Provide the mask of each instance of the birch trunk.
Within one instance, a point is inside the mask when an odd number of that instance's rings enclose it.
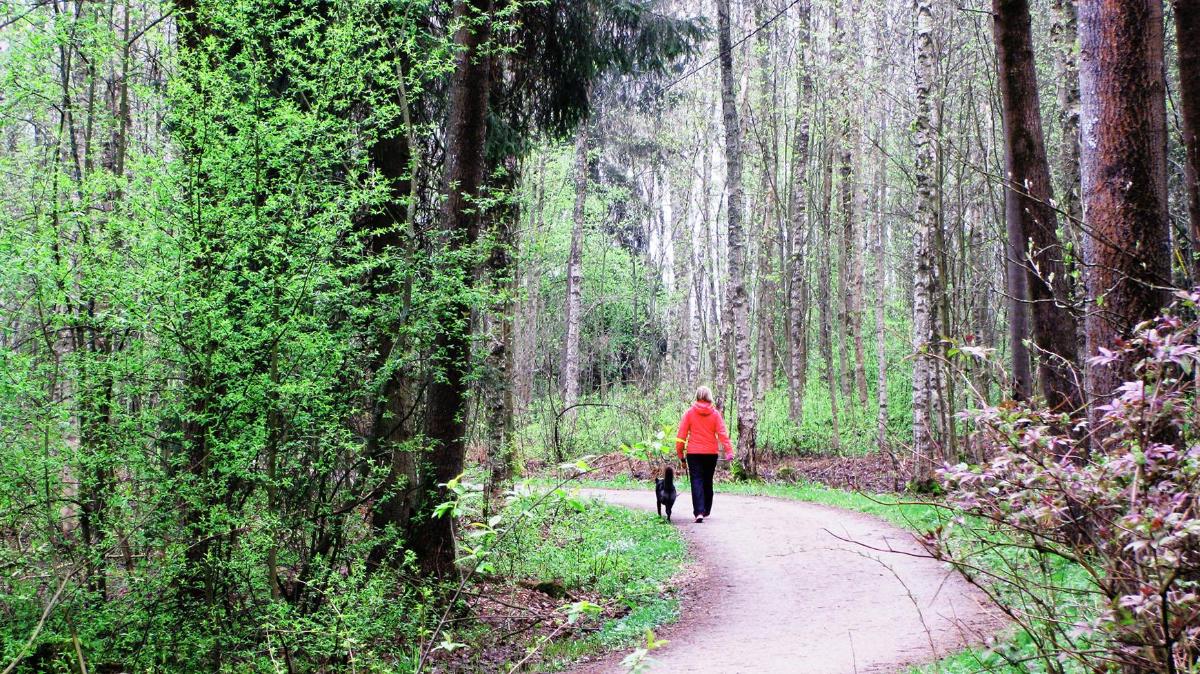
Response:
[[[699,251],[699,230],[700,220],[691,220],[689,224],[689,250],[692,273],[689,281],[688,294],[688,308],[687,375],[689,388],[694,389],[700,384],[701,371],[702,309],[703,294],[701,282],[703,277]]]
[[[799,41],[797,60],[800,77],[796,124],[797,132],[791,161],[788,214],[792,230],[789,239],[791,249],[788,254],[789,328],[789,416],[795,424],[800,425],[803,418],[803,405],[807,375],[807,307],[809,290],[805,274],[806,254],[811,235],[807,198],[809,190],[808,169],[810,151],[813,84],[806,55],[811,43],[810,24],[811,9],[808,0],[802,0],[799,7],[798,25]]]
[[[874,310],[876,334],[877,380],[877,441],[880,451],[886,453],[891,453],[887,438],[888,412],[887,360],[886,347],[886,315],[887,295],[886,276],[884,269],[887,246],[887,227],[884,216],[887,202],[887,175],[886,158],[882,158],[877,169],[877,179],[875,225],[873,241],[873,284],[876,294]],[[881,126],[880,137],[886,137],[886,129]]]
[[[1051,36],[1055,46],[1055,73],[1057,84],[1058,118],[1061,134],[1058,164],[1060,181],[1060,211],[1068,220],[1065,230],[1073,243],[1079,243],[1082,221],[1079,124],[1079,78],[1077,54],[1077,20],[1074,0],[1053,0],[1054,20],[1051,27]]]
[[[853,365],[851,361],[851,348],[854,332],[851,291],[852,268],[854,264],[854,220],[852,152],[849,147],[851,127],[848,119],[844,122],[840,138],[841,150],[839,158],[839,199],[842,224],[838,249],[838,277],[840,332],[838,339],[841,370],[838,377],[841,387],[842,396],[849,414],[852,408],[853,392]]]
[[[736,360],[735,379],[737,410],[738,454],[749,476],[757,476],[756,419],[751,381],[751,348],[748,320],[748,298],[743,278],[745,270],[745,236],[742,223],[743,199],[741,152],[741,131],[734,93],[732,62],[732,44],[730,34],[730,0],[717,0],[723,120],[724,122],[728,190],[727,199],[729,280],[728,303],[732,313]]]
[[[830,399],[831,419],[831,449],[836,453],[840,453],[841,449],[838,415],[838,395],[832,339],[831,274],[831,259],[832,219],[831,215],[833,160],[831,147],[824,152],[824,163],[822,193],[823,202],[820,265],[818,274],[819,340],[824,375]]]
[[[574,169],[575,177],[575,197],[571,243],[567,266],[567,301],[565,311],[566,328],[561,387],[564,409],[569,410],[563,420],[574,419],[573,407],[579,400],[579,352],[582,304],[582,248],[586,209],[588,170],[588,123],[580,124],[576,140]]]
[[[936,408],[937,380],[935,357],[936,343],[936,314],[935,299],[939,293],[935,275],[936,253],[934,249],[935,231],[938,225],[938,201],[935,193],[936,139],[932,118],[931,99],[935,75],[933,31],[932,0],[915,0],[916,44],[916,115],[914,124],[916,148],[914,175],[916,184],[915,227],[913,238],[914,279],[913,298],[913,350],[915,354],[913,378],[913,449],[915,456],[915,483],[926,488],[934,479],[934,469],[940,453],[934,436]]]

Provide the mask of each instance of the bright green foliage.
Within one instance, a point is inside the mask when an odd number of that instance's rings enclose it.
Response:
[[[415,570],[415,531],[437,512],[418,485],[429,486],[423,423],[427,386],[445,371],[436,344],[446,333],[471,334],[473,321],[504,306],[504,269],[485,285],[475,278],[489,253],[515,243],[492,230],[459,252],[447,251],[441,229],[447,80],[455,67],[453,6],[432,0],[181,0],[160,3],[96,2],[0,3],[0,439],[0,669],[20,660],[17,671],[81,669],[104,671],[407,670],[420,660],[427,639],[449,651],[459,644],[433,629],[446,595]],[[589,110],[590,100],[553,77],[554,59],[522,64],[519,57],[552,51],[575,66],[560,73],[585,90],[602,77],[644,68],[655,72],[691,50],[702,26],[669,18],[646,3],[497,2],[486,52],[508,76],[492,111],[489,143],[520,160],[539,129],[565,133]],[[520,162],[505,163],[486,196],[471,204],[491,217],[515,217],[505,185],[519,181]],[[635,302],[604,309],[589,339],[615,326],[625,333],[644,312]],[[589,32],[549,45],[536,34],[560,19]],[[463,535],[464,566],[487,547]],[[614,269],[638,268],[636,255],[614,256]],[[631,578],[606,571],[614,593]],[[480,369],[472,362],[467,383],[477,387]]]
[[[356,218],[380,202],[383,192],[359,150],[363,141],[394,128],[401,111],[375,101],[380,87],[396,87],[392,44],[411,47],[410,91],[444,73],[449,52],[407,19],[390,21],[379,2],[346,0],[299,12],[285,3],[201,2],[194,15],[195,47],[161,63],[167,77],[121,51],[128,38],[110,11],[148,29],[135,46],[163,50],[167,33],[125,3],[85,5],[77,17],[42,8],[4,32],[8,47],[0,56],[6,95],[0,129],[11,143],[0,159],[7,175],[0,239],[7,263],[0,265],[4,374],[0,399],[0,489],[4,536],[0,662],[24,655],[26,671],[52,668],[86,654],[88,667],[178,671],[268,669],[281,660],[322,663],[391,652],[420,630],[424,589],[363,566],[371,545],[355,507],[379,484],[351,421],[374,382],[346,376],[372,355],[361,347],[376,325],[400,307],[370,305],[357,280],[379,265],[411,280],[417,310],[405,323],[412,350],[393,354],[390,370],[415,357],[431,333],[437,303],[448,299],[436,256],[367,260]],[[130,73],[126,119],[118,85],[123,68]],[[41,105],[45,99],[68,101],[69,118]]]
[[[577,658],[584,653],[630,645],[641,639],[646,630],[678,618],[678,600],[664,593],[665,583],[680,570],[687,551],[679,531],[651,514],[590,502],[582,509],[543,508],[524,521],[498,548],[498,571],[506,577],[561,583],[565,589],[594,588],[610,603],[626,607],[630,612],[618,619],[607,621],[590,637],[546,649],[545,655],[551,662],[560,657]]]
[[[548,508],[533,512],[522,526],[503,541],[498,551],[497,572],[507,577],[560,581],[565,588],[595,588],[603,595],[613,600],[624,601],[640,596],[660,593],[662,585],[677,569],[685,554],[682,539],[668,526],[661,524],[648,514],[593,503],[564,517],[564,512]],[[545,538],[550,544],[535,543],[540,538]]]

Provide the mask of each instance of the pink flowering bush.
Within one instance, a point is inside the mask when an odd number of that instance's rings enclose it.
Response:
[[[992,595],[1027,634],[1030,654],[1010,655],[1010,663],[1051,671],[1200,673],[1200,516],[1196,497],[1200,486],[1200,399],[1196,396],[1200,362],[1198,309],[1200,292],[1181,293],[1172,313],[1140,326],[1133,338],[1090,359],[1089,366],[1122,368],[1130,379],[1092,411],[1093,425],[1032,406],[1008,404],[967,413],[992,458],[982,466],[946,466],[940,473],[951,505],[961,513],[952,523],[929,534],[925,543],[936,556],[951,562]]]

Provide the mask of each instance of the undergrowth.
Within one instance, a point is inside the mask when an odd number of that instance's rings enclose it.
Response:
[[[585,655],[629,646],[643,638],[647,631],[678,618],[678,600],[668,588],[668,580],[682,569],[686,548],[678,529],[652,515],[591,501],[585,502],[570,497],[547,500],[544,504],[529,510],[497,544],[491,557],[494,575],[513,583],[547,584],[565,592],[564,605],[571,602],[571,594],[597,594],[608,618],[594,620],[592,625],[585,616],[581,636],[542,643],[538,668],[551,671],[568,666]]]

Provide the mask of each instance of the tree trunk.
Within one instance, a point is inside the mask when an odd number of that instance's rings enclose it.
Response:
[[[772,259],[773,259],[771,229],[769,225],[769,211],[764,211],[763,233],[758,254],[758,281],[757,320],[758,345],[756,399],[761,401],[774,387],[775,380],[774,325],[775,316],[773,302],[777,292],[773,278]]]
[[[1083,199],[1087,234],[1084,247],[1085,283],[1090,310],[1085,320],[1089,356],[1125,337],[1136,324],[1157,315],[1166,302],[1171,279],[1168,247],[1169,235],[1166,188],[1166,128],[1163,65],[1163,21],[1161,0],[1109,0],[1079,3]],[[1093,428],[1100,419],[1099,407],[1131,373],[1128,364],[1092,365],[1086,374],[1093,403]]]
[[[696,272],[691,260],[692,205],[690,189],[686,194],[683,211],[681,217],[673,217],[668,224],[669,230],[664,233],[666,245],[672,245],[672,269],[674,276],[673,296],[678,298],[678,302],[673,302],[675,315],[668,328],[674,341],[674,348],[669,348],[668,353],[675,366],[671,376],[672,380],[683,383],[687,387],[695,387],[691,369],[691,312],[693,306],[691,302],[692,276]],[[669,178],[663,178],[663,191],[670,193],[671,185]]]
[[[443,325],[435,341],[434,365],[439,372],[428,384],[425,432],[431,448],[427,456],[433,469],[421,471],[422,490],[427,498],[411,532],[409,543],[424,571],[440,578],[455,575],[455,542],[452,518],[433,516],[432,507],[450,497],[444,485],[463,471],[467,425],[465,412],[469,385],[467,378],[470,365],[470,311],[466,287],[462,287],[441,318]],[[454,8],[458,20],[469,19],[457,32],[454,40],[460,49],[450,83],[445,175],[447,192],[443,228],[445,250],[452,252],[468,249],[478,238],[481,216],[473,201],[482,196],[485,162],[484,154],[490,73],[490,60],[484,48],[490,33],[491,0],[459,0]],[[459,270],[464,286],[469,286],[473,270],[466,264]]]
[[[859,407],[865,408],[867,401],[867,389],[864,358],[864,347],[862,327],[863,315],[863,259],[860,253],[859,232],[856,217],[861,217],[862,213],[856,213],[856,204],[861,194],[858,186],[855,171],[855,158],[857,147],[857,130],[848,121],[844,128],[841,164],[841,189],[843,224],[841,248],[844,264],[840,278],[845,285],[842,291],[845,331],[843,342],[843,357],[846,361],[843,391],[846,401],[856,398]],[[849,355],[852,348],[853,354],[852,362]]]
[[[836,453],[840,453],[841,449],[838,413],[838,394],[832,338],[831,275],[831,263],[832,257],[830,245],[833,234],[831,220],[833,159],[831,146],[823,153],[822,218],[820,268],[818,272],[819,346],[823,363],[823,371],[830,399],[831,425],[831,449]]]
[[[1064,231],[1072,233],[1068,239],[1077,244],[1082,220],[1079,121],[1079,79],[1077,55],[1077,25],[1075,0],[1053,0],[1054,21],[1050,30],[1055,47],[1055,77],[1057,82],[1058,118],[1061,134],[1058,162],[1061,186],[1058,191],[1061,212],[1068,220]]]
[[[743,198],[741,152],[741,134],[734,93],[729,0],[717,0],[718,16],[718,37],[728,188],[728,248],[729,272],[728,303],[732,311],[736,361],[735,373],[737,410],[738,453],[748,475],[757,476],[756,419],[751,381],[751,348],[748,320],[748,297],[743,278],[745,270],[745,235],[742,224]]]
[[[575,197],[571,243],[567,266],[567,300],[565,312],[566,332],[561,385],[564,408],[568,409],[577,403],[579,394],[579,351],[582,305],[582,250],[586,208],[588,173],[588,125],[585,121],[578,129],[575,150]],[[574,419],[572,410],[563,420]]]
[[[1070,413],[1082,408],[1082,396],[1076,377],[1077,353],[1076,344],[1077,324],[1066,304],[1069,294],[1063,247],[1058,238],[1050,175],[1042,130],[1028,0],[993,0],[993,29],[1003,107],[1006,175],[1005,180],[1006,221],[1010,244],[1022,253],[1017,261],[1026,277],[1041,390],[1051,409]]]
[[[805,271],[806,258],[811,232],[807,199],[809,192],[808,169],[811,139],[811,119],[813,107],[813,82],[809,68],[807,51],[811,43],[810,24],[810,5],[808,0],[801,0],[797,27],[800,43],[797,48],[797,56],[800,81],[796,124],[797,132],[791,162],[788,214],[792,230],[789,238],[791,249],[788,253],[789,328],[789,411],[791,420],[799,426],[802,421],[807,369],[807,309],[809,291]]]
[[[687,234],[689,241],[688,251],[691,270],[688,280],[687,298],[688,306],[686,331],[687,335],[686,347],[687,351],[687,384],[690,389],[694,389],[700,385],[701,368],[702,306],[703,298],[701,282],[703,278],[700,254],[699,226],[703,224],[701,219],[689,217],[689,228]],[[701,189],[701,198],[707,198]]]
[[[876,294],[874,311],[876,334],[877,382],[877,441],[880,451],[893,456],[887,438],[887,429],[889,414],[887,375],[886,330],[887,287],[884,266],[887,248],[887,225],[884,217],[887,201],[887,169],[885,156],[877,168],[878,183],[876,193],[875,233],[873,239],[873,259],[874,284]],[[881,139],[886,137],[886,130],[881,128],[879,134]]]
[[[1180,105],[1182,120],[1183,143],[1186,151],[1185,174],[1192,254],[1192,285],[1200,285],[1200,0],[1174,0],[1175,17],[1180,76]]]
[[[932,0],[915,0],[916,26],[916,116],[914,124],[916,148],[914,175],[916,185],[915,228],[913,235],[914,284],[913,295],[913,350],[915,354],[913,377],[913,450],[915,454],[915,483],[920,487],[927,487],[934,479],[934,470],[940,453],[934,433],[936,426],[937,367],[935,360],[937,328],[935,299],[938,295],[938,285],[934,269],[937,254],[934,248],[935,230],[938,226],[938,201],[935,192],[936,145],[937,140],[932,120],[931,97],[935,74],[934,59]]]
[[[840,138],[841,150],[839,160],[839,198],[842,221],[838,251],[838,281],[840,320],[839,348],[841,369],[838,377],[841,387],[842,398],[850,416],[853,408],[853,396],[854,372],[851,360],[851,349],[854,332],[854,318],[852,308],[852,269],[856,262],[854,252],[854,205],[852,184],[854,180],[852,160],[853,156],[850,146],[851,127],[848,118],[844,122]]]

